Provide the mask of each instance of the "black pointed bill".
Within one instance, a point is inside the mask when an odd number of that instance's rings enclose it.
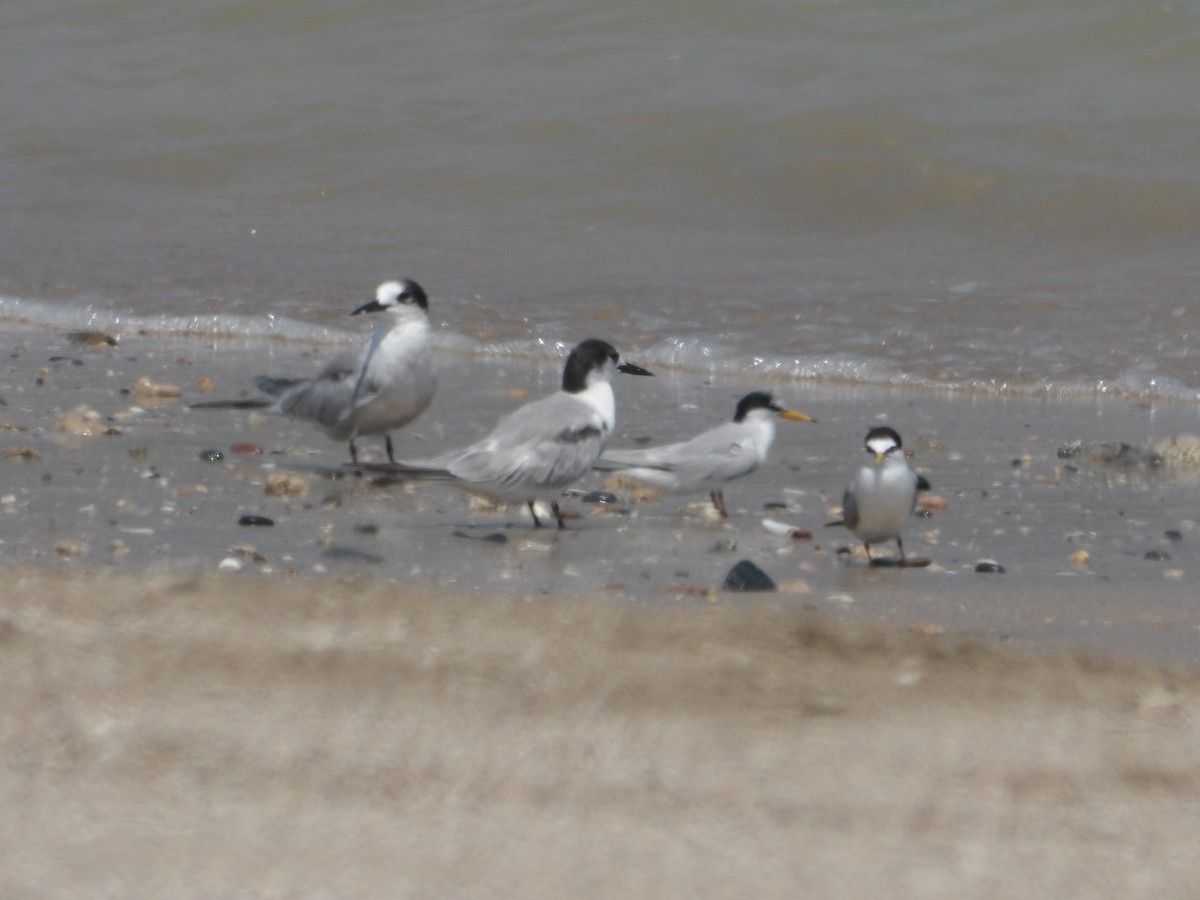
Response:
[[[357,315],[365,313],[379,312],[384,310],[387,308],[377,300],[373,300],[355,309],[350,315]]]
[[[631,363],[623,363],[617,366],[617,371],[628,374],[643,376],[653,376],[653,373],[643,368]]]

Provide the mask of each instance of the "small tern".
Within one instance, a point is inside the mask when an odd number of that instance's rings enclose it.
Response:
[[[898,545],[901,567],[907,564],[901,535],[904,525],[914,511],[918,489],[929,489],[929,483],[910,469],[905,458],[900,435],[889,426],[877,426],[868,431],[864,446],[871,459],[852,476],[846,487],[843,499],[843,519],[829,525],[844,525],[863,542],[871,566],[877,562],[871,555],[870,544],[894,539]]]
[[[390,431],[406,426],[429,406],[437,386],[429,340],[428,300],[425,291],[413,280],[386,281],[377,288],[375,299],[355,309],[350,315],[383,313],[384,319],[367,340],[335,357],[313,378],[295,379],[258,376],[253,380],[256,386],[275,400],[247,400],[215,401],[193,404],[192,408],[269,409],[292,417],[312,421],[332,439],[348,441],[351,461],[357,463],[356,438],[369,435],[384,435],[388,460],[395,463]]]
[[[643,449],[606,452],[596,466],[602,470],[613,470],[671,494],[683,494],[706,490],[721,517],[728,517],[723,495],[724,484],[753,473],[765,462],[775,437],[775,418],[813,423],[811,416],[783,407],[767,392],[752,392],[741,399],[737,405],[733,421],[702,433],[688,441]]]
[[[538,500],[548,501],[560,528],[565,527],[557,500],[562,490],[591,470],[607,444],[615,424],[615,400],[610,380],[616,372],[647,376],[652,373],[636,365],[621,362],[618,352],[604,340],[586,339],[570,352],[564,367],[561,391],[524,405],[501,419],[489,435],[467,447],[447,452],[428,460],[399,464],[399,470],[418,477],[451,479],[460,489],[497,501],[527,504],[536,527],[543,527],[534,507]]]

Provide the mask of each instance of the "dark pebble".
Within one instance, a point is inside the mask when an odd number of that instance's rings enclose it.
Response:
[[[736,540],[732,538],[721,538],[714,542],[708,549],[708,553],[723,553],[736,551],[738,545]]]
[[[75,366],[81,366],[85,363],[80,359],[66,356],[57,355],[59,356],[53,356],[49,358],[49,362],[53,363],[62,362],[68,362]]]
[[[722,586],[722,590],[738,592],[764,592],[775,591],[777,587],[773,580],[760,568],[750,560],[741,560],[728,573]]]
[[[379,526],[374,523],[362,523],[354,525],[353,529],[355,533],[366,535],[377,535],[379,531]]]
[[[238,523],[240,526],[253,527],[269,527],[275,524],[271,518],[259,515],[247,514],[240,517]]]
[[[211,462],[216,462],[224,460],[224,453],[218,449],[207,449],[199,452],[198,456],[202,461]]]
[[[1166,552],[1157,550],[1149,550],[1144,555],[1144,560],[1160,562],[1169,560],[1170,558]]]
[[[452,533],[454,537],[469,539],[498,544],[506,544],[509,542],[507,536],[499,531],[481,535],[480,536],[457,530]]]
[[[1174,542],[1182,541],[1183,535],[1181,531],[1177,529],[1169,529],[1164,532],[1164,536],[1168,539]]]
[[[348,547],[331,546],[320,555],[323,559],[335,561],[357,562],[375,564],[381,564],[385,561],[382,556]]]
[[[67,337],[70,342],[77,344],[81,344],[91,346],[98,346],[103,345],[114,347],[118,345],[118,340],[114,337],[102,332],[90,331],[81,331],[77,332],[68,333]]]
[[[787,503],[779,501],[770,501],[763,504],[764,509],[773,510],[787,510]]]
[[[1002,574],[1006,571],[1004,567],[996,562],[988,561],[982,561],[977,564],[975,568],[975,573],[992,574]]]

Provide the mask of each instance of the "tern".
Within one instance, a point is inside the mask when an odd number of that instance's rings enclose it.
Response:
[[[870,544],[896,540],[900,556],[899,565],[907,565],[902,539],[902,529],[915,508],[918,489],[929,489],[929,483],[910,469],[905,458],[900,435],[888,425],[871,428],[865,439],[864,448],[871,458],[849,480],[843,496],[843,519],[829,525],[844,525],[864,544],[870,565],[878,562],[871,557]]]
[[[767,392],[752,392],[741,399],[737,405],[733,421],[704,432],[687,441],[649,448],[606,452],[596,466],[603,470],[613,470],[671,494],[683,494],[706,490],[721,517],[729,517],[723,495],[724,484],[753,473],[765,462],[775,437],[775,420],[779,418],[793,421],[814,422],[810,416],[784,407]]]
[[[574,346],[564,365],[561,391],[524,405],[501,419],[488,435],[470,446],[450,451],[424,461],[399,463],[394,469],[419,478],[448,478],[463,490],[501,502],[527,504],[536,527],[543,527],[534,507],[538,500],[548,501],[560,528],[565,527],[557,500],[565,488],[591,470],[607,444],[615,426],[615,400],[610,380],[616,372],[646,376],[653,373],[630,363],[621,363],[618,352],[605,340],[587,339]]]
[[[375,299],[355,309],[350,315],[383,314],[383,321],[366,340],[333,358],[315,377],[303,379],[258,376],[253,381],[258,388],[275,399],[213,401],[195,404],[191,408],[269,409],[296,418],[312,421],[332,439],[348,441],[351,461],[357,463],[356,438],[369,435],[383,435],[389,461],[395,462],[390,432],[410,423],[430,405],[437,385],[429,339],[428,298],[423,288],[411,279],[385,281],[377,289]]]

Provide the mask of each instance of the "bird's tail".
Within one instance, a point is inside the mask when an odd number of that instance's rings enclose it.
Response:
[[[385,463],[362,463],[348,464],[348,468],[354,469],[365,472],[383,474],[425,480],[451,480],[455,478],[447,469],[431,465],[426,465],[421,462],[409,462],[401,461]]]

